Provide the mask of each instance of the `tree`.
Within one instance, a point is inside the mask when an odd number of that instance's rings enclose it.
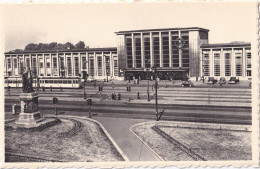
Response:
[[[27,51],[32,51],[37,49],[38,47],[38,45],[33,43],[29,43],[31,44],[26,45],[24,50]]]
[[[68,49],[74,49],[75,48],[73,44],[69,42],[68,42],[65,44],[67,50]]]
[[[57,47],[57,42],[53,42],[49,43],[48,48],[49,46],[49,50],[55,50]]]
[[[25,50],[19,49],[15,49],[14,52],[23,52]]]
[[[79,41],[76,45],[75,43],[75,48],[78,49],[84,49],[85,48],[85,44],[84,41]]]

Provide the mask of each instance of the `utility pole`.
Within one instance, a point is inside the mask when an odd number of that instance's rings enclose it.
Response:
[[[85,79],[84,77],[84,99],[86,99],[86,98],[85,85],[86,80]]]
[[[157,90],[158,86],[157,79],[157,71],[156,67],[154,67],[155,79],[155,102],[156,106],[155,104],[156,108],[156,119],[158,122],[159,118],[158,120],[159,116],[158,109],[158,105]]]
[[[149,92],[149,78],[147,81],[147,100],[150,101]]]

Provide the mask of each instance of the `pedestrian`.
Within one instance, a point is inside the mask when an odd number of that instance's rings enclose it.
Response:
[[[50,90],[52,93],[52,86],[50,86]]]
[[[45,87],[43,85],[42,90],[44,93],[45,91]]]
[[[60,91],[63,91],[62,87],[60,85]]]
[[[114,93],[112,93],[112,100],[114,100]]]
[[[113,93],[113,100],[114,100],[118,99],[116,97],[116,95],[117,94]]]
[[[115,86],[114,83],[115,82],[112,82],[112,86],[113,90]]]
[[[119,91],[118,96],[118,101],[121,100],[121,95]]]

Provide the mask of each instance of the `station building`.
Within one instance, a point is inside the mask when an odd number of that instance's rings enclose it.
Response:
[[[49,51],[35,51],[13,52],[9,52],[5,53],[5,77],[20,77],[20,75],[22,68],[31,68],[34,77],[54,77],[58,78],[63,77],[80,77],[84,70],[89,76],[89,78],[101,79],[105,77],[110,78],[117,78],[119,70],[118,65],[117,49],[114,47],[110,48],[101,48],[79,49],[72,49]]]
[[[117,50],[119,61],[119,67],[123,70],[125,78],[139,78],[144,79],[152,73],[148,70],[154,66],[157,68],[159,79],[167,79],[170,77],[173,79],[182,79],[188,77],[198,77],[200,69],[200,46],[203,44],[208,44],[208,34],[209,30],[207,29],[196,27],[190,27],[188,28],[180,28],[158,29],[135,30],[127,31],[122,31],[116,32],[117,38]]]
[[[218,79],[221,77],[229,78],[234,76],[243,79],[247,79],[251,78],[251,43],[240,42],[217,44],[209,44],[208,39],[208,29],[196,27],[189,27],[187,28],[148,29],[142,30],[120,31],[115,33],[117,37],[117,47],[105,48],[100,48],[68,49],[48,51],[23,51],[19,52],[11,51],[5,53],[5,78],[21,78],[20,74],[23,68],[31,68],[34,77],[45,78],[80,78],[83,73],[87,73],[89,79],[131,79],[135,78],[148,79],[154,78],[154,73],[151,71],[156,67],[160,79],[167,79],[171,78],[176,80],[195,79],[207,77],[215,77]]]
[[[214,78],[218,79],[221,77],[225,77],[229,80],[229,77],[237,77],[241,79],[250,79],[251,77],[252,70],[251,61],[251,45],[250,43],[242,42],[233,42],[233,43],[211,44],[205,44],[201,45],[201,53],[200,76],[203,77],[216,77]]]

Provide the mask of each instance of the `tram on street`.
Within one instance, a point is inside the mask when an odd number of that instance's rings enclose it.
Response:
[[[42,88],[40,87],[51,88],[82,88],[81,78],[71,77],[62,78],[48,77],[41,77],[37,80],[35,77],[33,80],[33,87],[37,87]],[[20,77],[7,77],[9,78],[5,78],[5,87],[9,87],[8,86],[16,88],[22,87],[22,78]]]

